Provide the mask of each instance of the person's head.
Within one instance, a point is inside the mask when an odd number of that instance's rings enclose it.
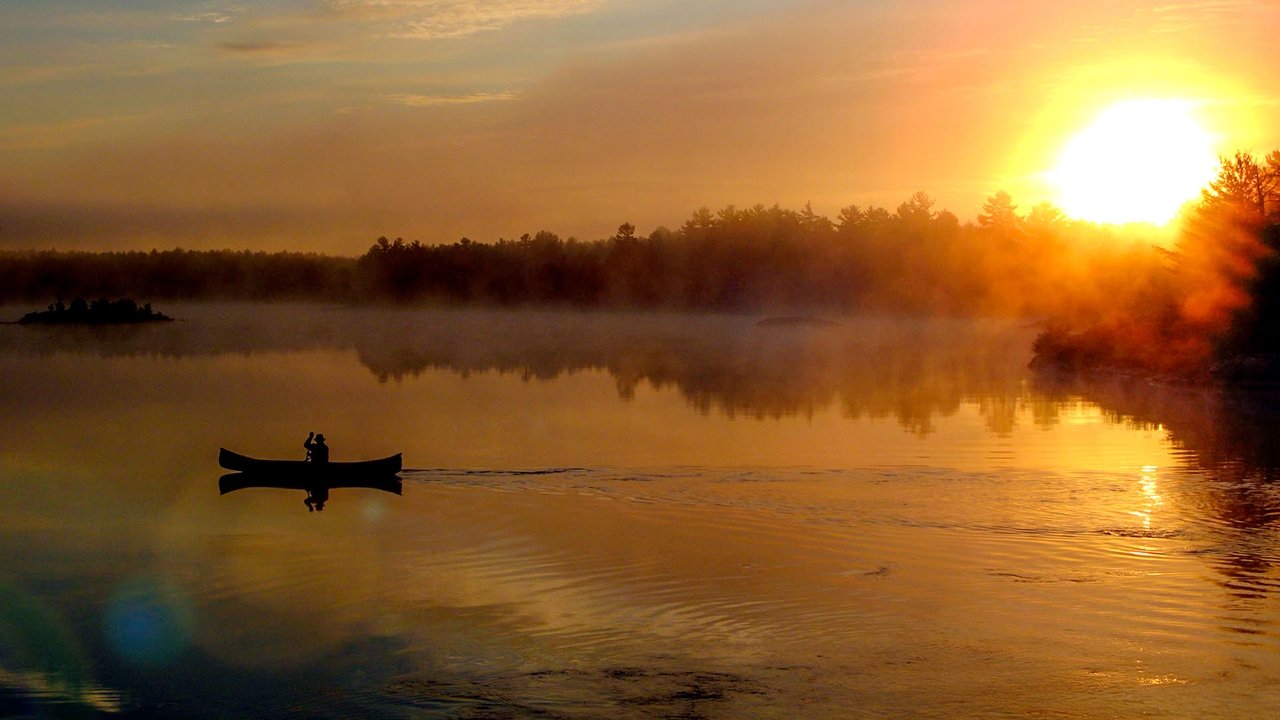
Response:
[[[317,434],[315,437],[316,442],[323,443],[325,442],[325,436],[322,434]]]

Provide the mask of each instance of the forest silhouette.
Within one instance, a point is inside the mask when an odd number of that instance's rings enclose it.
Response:
[[[1270,330],[1280,316],[1280,150],[1260,159],[1242,151],[1223,158],[1216,178],[1184,213],[1176,240],[1168,246],[1141,226],[1109,226],[1070,219],[1044,202],[1023,213],[1004,191],[989,196],[975,222],[964,223],[920,191],[894,208],[849,205],[833,220],[806,207],[799,210],[770,206],[699,208],[676,230],[660,227],[643,236],[626,222],[610,237],[584,242],[545,230],[489,243],[462,239],[448,245],[381,237],[358,259],[292,252],[154,250],[150,252],[11,252],[0,254],[0,301],[19,302],[75,297],[137,297],[149,300],[317,300],[349,303],[475,305],[798,313],[891,313],[1052,318],[1035,346],[1037,367],[1063,369],[1111,367],[1181,375],[1202,374],[1216,361],[1220,375],[1269,376],[1274,363],[1256,356],[1275,353],[1280,341]]]
[[[358,259],[303,253],[181,250],[100,253],[45,251],[0,253],[0,302],[49,302],[55,298],[128,296],[153,300],[314,300],[346,302],[475,304],[739,311],[779,309],[849,312],[866,310],[942,314],[1057,314],[1074,317],[1091,311],[1104,299],[1109,303],[1137,302],[1140,289],[1132,286],[1135,269],[1147,273],[1162,260],[1149,238],[1118,228],[1071,221],[1046,203],[1021,216],[1009,195],[992,195],[976,223],[965,223],[918,192],[891,211],[882,207],[847,206],[834,221],[806,207],[798,211],[771,206],[700,208],[676,230],[659,227],[643,237],[627,222],[609,237],[587,242],[546,231],[485,244],[467,239],[440,245],[381,237]]]

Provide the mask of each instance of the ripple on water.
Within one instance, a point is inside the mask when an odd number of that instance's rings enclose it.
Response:
[[[561,469],[524,473],[412,473],[405,500],[419,503],[431,521],[414,527],[394,564],[411,569],[402,582],[419,604],[483,610],[502,637],[470,641],[509,648],[512,665],[494,683],[523,700],[563,692],[563,700],[536,705],[538,711],[574,715],[568,708],[646,708],[621,702],[628,658],[664,656],[713,660],[706,667],[750,669],[743,678],[768,685],[770,660],[809,665],[807,680],[838,697],[852,687],[882,687],[886,704],[899,683],[938,708],[980,686],[1008,701],[1028,682],[1041,682],[1038,698],[1063,694],[1066,709],[1095,692],[1114,693],[1117,704],[1135,687],[1212,688],[1221,673],[1248,674],[1253,687],[1280,678],[1268,657],[1280,649],[1272,604],[1278,588],[1271,539],[1198,514],[1196,476],[1165,473],[1157,489],[1143,484],[1142,473],[960,472],[937,468],[900,467],[863,470]],[[675,679],[664,696],[654,664],[634,666],[658,715],[668,713],[682,690]],[[482,683],[432,689],[481,713],[500,711]],[[713,715],[750,692],[731,690],[722,701],[703,697]],[[555,674],[572,665],[583,674]]]

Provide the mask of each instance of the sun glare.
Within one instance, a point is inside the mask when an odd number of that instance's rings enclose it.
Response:
[[[1046,175],[1056,191],[1056,203],[1068,216],[1104,223],[1146,222],[1160,225],[1166,223],[1213,178],[1218,164],[1214,136],[1197,119],[1194,103],[1186,100],[1164,99],[1135,99],[1118,102],[1102,110],[1093,121],[1070,139],[1063,148],[1055,167]]]

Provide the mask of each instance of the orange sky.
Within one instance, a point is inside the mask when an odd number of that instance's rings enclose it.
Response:
[[[0,9],[0,248],[262,248],[360,254],[379,234],[435,242],[490,240],[545,229],[586,240],[606,236],[626,220],[645,234],[660,224],[675,228],[699,206],[806,203],[831,216],[848,203],[894,206],[920,189],[967,221],[975,216],[984,197],[1003,187],[1024,209],[1048,197],[1042,177],[1065,142],[1103,106],[1130,97],[1190,100],[1225,151],[1280,148],[1280,75],[1274,71],[1280,3],[1242,1],[1017,3],[992,1],[566,0],[283,0],[255,3],[80,0],[76,2],[7,2]]]

